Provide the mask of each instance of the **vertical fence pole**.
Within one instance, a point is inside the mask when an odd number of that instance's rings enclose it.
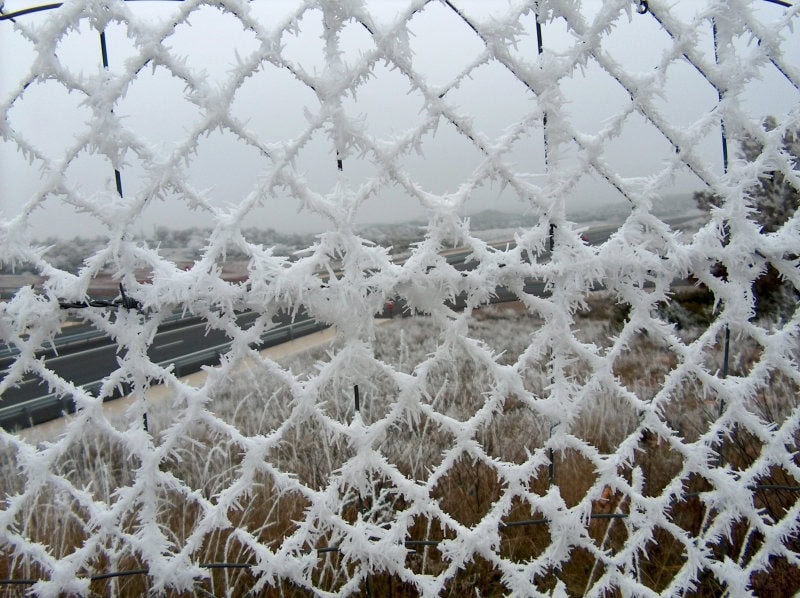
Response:
[[[108,72],[109,66],[108,53],[105,30],[101,30],[99,34],[101,57],[103,68]],[[121,172],[114,166],[114,174],[116,191],[121,199],[123,196]],[[143,429],[149,433],[149,426],[145,403],[142,418]],[[130,304],[125,294],[122,284],[120,282],[120,289],[123,307],[129,308]]]
[[[103,66],[106,71],[109,69],[108,54],[105,32],[104,30],[99,33],[100,41],[101,57]],[[121,174],[117,168],[114,168],[115,183],[117,192],[120,197],[123,197]]]
[[[543,38],[538,3],[537,3],[535,16],[536,20],[535,24],[537,41],[537,52],[540,63],[543,55]],[[546,111],[543,111],[543,117],[542,121],[543,125],[543,134],[544,156],[545,169],[547,170],[549,162],[549,150],[547,128],[548,120]]]
[[[554,451],[552,447],[548,449],[549,464],[548,465],[548,484],[550,489],[554,485],[555,471],[554,455]],[[551,424],[550,431],[550,437],[552,440],[552,432],[555,426]]]
[[[354,385],[354,407],[356,413],[360,413],[360,398],[358,385]],[[365,593],[368,598],[372,598],[372,593],[369,572],[365,578]],[[360,491],[357,495],[359,513],[364,516],[366,509]]]
[[[720,120],[721,137],[723,166],[723,172],[727,174],[729,161],[729,157],[727,139],[724,119],[721,115]],[[718,30],[716,22],[716,18],[712,18],[712,28],[715,64],[719,64]],[[718,97],[718,104],[722,101],[724,96],[723,91],[715,85]]]
[[[549,172],[549,151],[548,128],[548,118],[547,111],[543,110],[542,120],[543,130],[543,139],[544,161],[545,171]],[[540,64],[543,56],[543,37],[538,1],[535,10],[535,27],[537,42],[537,54]],[[549,249],[552,254],[554,246],[554,235],[556,226],[551,223],[549,230]]]
[[[543,35],[541,23],[539,2],[537,2],[535,8],[535,27],[537,42],[537,53],[540,64],[543,56]],[[543,110],[542,120],[543,130],[543,141],[544,161],[545,171],[549,173],[549,151],[548,128],[548,118],[547,111]],[[548,468],[548,487],[551,488],[554,484],[555,470],[553,449],[549,447],[548,452],[549,461]],[[549,229],[549,249],[552,258],[552,251],[554,250],[556,225],[550,222]],[[552,438],[553,425],[550,426],[550,437]]]
[[[535,8],[535,27],[537,42],[537,53],[540,64],[543,56],[543,35],[538,1]],[[544,109],[542,118],[543,132],[543,141],[544,161],[545,171],[549,172],[549,152],[548,127],[548,118],[547,111]],[[554,462],[554,452],[551,447],[548,451],[549,460],[548,469],[548,485],[550,489],[554,484],[555,469]],[[550,222],[549,231],[549,248],[551,255],[554,248],[554,241],[556,225]],[[552,438],[553,425],[550,426],[550,437]]]
[[[729,160],[728,145],[724,117],[721,114],[720,119],[721,141],[723,164],[723,173],[726,174],[728,170]],[[722,378],[727,378],[729,370],[730,336],[730,329],[728,324],[725,324],[725,330],[724,347],[723,351]],[[715,64],[719,64],[719,55],[718,32],[715,16],[712,20],[712,27]],[[722,102],[724,94],[722,89],[715,86],[718,94],[718,105]],[[720,402],[720,415],[724,409],[724,398]],[[727,234],[730,234],[728,229]]]

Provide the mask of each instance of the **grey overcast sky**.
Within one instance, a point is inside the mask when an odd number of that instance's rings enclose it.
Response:
[[[230,111],[263,141],[276,144],[297,137],[308,124],[305,111],[316,112],[320,105],[315,93],[285,70],[267,64],[237,90]],[[115,109],[127,126],[166,156],[198,119],[198,109],[185,98],[185,84],[161,67],[143,70]],[[180,55],[211,84],[223,83],[238,59],[258,49],[255,37],[232,16],[206,5],[190,17],[191,28],[181,24],[164,43],[174,55]],[[78,93],[68,93],[59,82],[47,81],[32,84],[6,114],[10,125],[54,160],[62,159],[66,147],[84,130],[90,113]],[[414,68],[433,87],[446,85],[485,48],[479,38],[440,2],[433,2],[409,21]],[[503,66],[496,62],[479,67],[445,98],[448,103],[472,118],[474,127],[493,139],[537,108],[536,98]],[[186,171],[193,187],[205,190],[214,206],[236,204],[255,187],[270,163],[230,134],[217,131],[202,139]],[[370,135],[388,140],[412,128],[424,117],[422,97],[402,74],[379,61],[370,79],[342,104],[349,115],[362,116]],[[441,125],[422,142],[423,155],[409,154],[398,161],[410,176],[433,193],[454,192],[483,158],[479,152],[450,126]],[[561,81],[567,117],[580,132],[593,134],[631,103],[625,91],[594,62]],[[604,147],[603,158],[623,177],[644,177],[660,171],[672,154],[671,146],[640,115],[630,115],[618,136]],[[671,40],[651,16],[632,13],[630,19],[624,13],[603,41],[603,48],[630,73],[650,72],[658,63]],[[663,95],[656,106],[673,124],[687,127],[717,104],[716,93],[687,62],[674,62],[669,68]],[[300,152],[295,165],[315,192],[329,192],[339,179],[356,186],[376,170],[367,158],[349,157],[340,176],[329,138],[320,130]],[[38,27],[52,14],[42,13],[19,18],[18,25],[0,21],[0,102],[4,104],[30,69],[34,53],[18,27]],[[13,217],[40,185],[38,166],[28,164],[14,144],[0,141],[0,218]],[[284,56],[311,74],[324,71],[322,12],[312,9],[298,22],[298,33],[283,35]],[[269,198],[264,207],[253,212],[252,225],[312,233],[328,226],[322,217],[299,209],[299,201],[287,195]],[[774,68],[765,68],[763,80],[754,82],[747,92],[747,110],[756,117],[786,114],[798,101],[797,93]],[[31,217],[33,235],[103,234],[103,227],[52,197]],[[96,73],[100,62],[98,35],[85,21],[79,29],[71,31],[58,47],[58,59],[74,73]],[[424,214],[421,205],[394,187],[389,187],[359,208],[358,222],[401,221]],[[113,188],[113,172],[106,158],[82,152],[67,170],[67,180],[87,196]],[[137,224],[145,232],[155,224],[178,227],[211,225],[209,214],[188,208],[178,197],[150,204]],[[541,126],[515,144],[506,158],[516,171],[535,174],[545,171]],[[590,173],[582,177],[568,200],[570,209],[624,201],[603,179]],[[464,208],[466,213],[490,207],[520,213],[528,207],[509,190],[486,184],[470,197]],[[107,28],[110,70],[118,73],[136,49],[119,23]],[[287,18],[300,3],[288,0],[252,1],[253,12],[269,28]],[[365,28],[348,26],[340,37],[346,63],[375,46]],[[508,0],[454,0],[455,6],[482,22],[507,10]],[[542,27],[546,52],[566,52],[576,41],[560,18]],[[130,2],[128,10],[155,23],[165,22],[179,8],[174,2]],[[512,54],[535,61],[537,51],[533,16],[522,21],[525,32]],[[721,170],[720,133],[714,130],[696,149],[713,169]],[[365,2],[379,21],[390,22],[410,3],[406,0]],[[130,158],[121,175],[125,194],[135,194],[142,183],[143,168]],[[686,169],[663,194],[689,193],[703,184]],[[767,22],[780,17],[783,9],[760,0],[752,0],[759,17]],[[699,4],[684,0],[673,9],[682,20],[690,20]],[[800,57],[800,31],[783,47],[788,56]],[[582,10],[588,21],[602,6],[602,0],[586,0]],[[702,52],[713,61],[711,31],[698,41]],[[31,0],[5,0],[5,12],[31,6]]]

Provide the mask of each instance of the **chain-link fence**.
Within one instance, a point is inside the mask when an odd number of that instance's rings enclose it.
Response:
[[[30,281],[0,305],[3,497],[0,509],[0,583],[5,591],[43,595],[281,595],[285,594],[476,595],[789,595],[800,591],[798,294],[800,73],[796,65],[800,6],[788,2],[460,1],[135,2],[82,0],[33,7],[6,1],[0,14],[3,59],[1,267]],[[35,237],[96,235],[73,270]],[[196,248],[159,246],[145,232],[160,224],[201,230]],[[294,225],[323,232],[283,252],[262,231]],[[56,432],[14,429],[71,410]],[[481,228],[490,208],[523,215]],[[366,222],[415,219],[385,235]],[[286,350],[307,332],[302,350]]]

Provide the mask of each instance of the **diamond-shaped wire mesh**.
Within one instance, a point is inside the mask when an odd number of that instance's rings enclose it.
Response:
[[[28,48],[12,65],[19,77],[1,98],[3,155],[20,157],[13,176],[36,181],[0,223],[0,266],[32,269],[43,280],[0,303],[4,400],[23,385],[41,383],[45,400],[77,409],[47,441],[1,430],[0,583],[44,596],[159,593],[208,595],[321,594],[710,595],[800,591],[798,295],[800,72],[795,64],[800,7],[771,2],[630,2],[416,0],[384,5],[364,0],[266,3],[233,0],[160,3],[156,20],[140,2],[75,0],[35,15],[12,14],[7,1],[0,32]],[[114,340],[118,348],[100,385],[80,386],[42,354],[77,315]],[[180,376],[180,361],[155,359],[155,336],[177,310],[221,339],[199,385]],[[60,269],[30,233],[43,218],[103,231],[104,244],[76,274]],[[211,226],[201,257],[186,269],[139,236],[139,228],[179,207],[189,222]],[[292,260],[248,238],[248,229],[297,210],[326,229],[307,250]],[[425,226],[402,260],[358,230],[358,224],[390,208],[424,214]],[[514,202],[532,222],[498,246],[474,231],[465,215],[486,196]],[[259,350],[285,312],[331,328],[319,348],[285,359]],[[625,221],[592,240],[574,220],[576,198],[588,192],[626,204]],[[699,188],[708,216],[689,233],[661,215],[675,189]],[[115,300],[91,304],[91,287],[106,272],[124,291]],[[236,282],[223,274],[233,252],[246,256],[248,276]],[[77,58],[98,50],[99,32],[110,62],[90,70]],[[103,401],[123,393],[130,397],[125,413],[108,416]],[[412,317],[378,321],[389,309]],[[125,61],[113,61],[114,43],[125,48]],[[224,165],[226,154],[239,161],[235,173]]]

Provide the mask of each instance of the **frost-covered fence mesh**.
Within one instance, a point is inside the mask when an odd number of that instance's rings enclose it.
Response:
[[[271,3],[189,1],[168,5],[169,17],[154,26],[142,5],[113,1],[70,0],[53,11],[0,23],[28,40],[32,51],[17,86],[2,101],[2,140],[41,172],[37,188],[0,227],[2,265],[28,265],[45,278],[40,289],[23,288],[0,306],[0,336],[16,353],[0,384],[3,393],[33,375],[78,404],[62,433],[40,444],[2,431],[4,499],[0,508],[0,577],[40,595],[257,592],[559,594],[743,594],[798,590],[798,383],[800,217],[791,205],[800,187],[796,130],[800,129],[800,70],[786,48],[797,32],[800,8],[759,2],[695,2],[687,12],[666,2],[540,0],[486,3],[480,16],[456,0],[399,2],[390,18],[377,18],[380,5],[359,0],[295,2],[288,16],[272,17]],[[94,394],[55,374],[38,354],[76,313],[59,304],[86,302],[93,278],[107,269],[141,309],[84,309],[78,314],[116,340],[119,364]],[[198,388],[147,357],[158,325],[177,308],[199,316],[233,342]],[[318,101],[296,133],[277,139],[256,129],[258,106],[249,116],[233,112],[238,92],[267,69],[277,70]],[[159,71],[186,100],[184,136],[173,144],[154,144],[119,113],[141,79]],[[138,222],[161,205],[189,206],[214,226],[201,257],[186,271],[138,236]],[[75,275],[55,268],[31,236],[29,224],[50,210],[69,227],[71,212],[101,227],[108,241]],[[212,11],[254,42],[215,80],[171,42],[202,11]],[[263,357],[254,347],[280,311],[303,311],[336,331],[310,367]],[[197,149],[215,135],[256,155],[250,186],[215,202],[190,172]],[[489,134],[457,98],[487,64],[515,81],[529,106],[521,117]],[[42,84],[81,99],[85,120],[63,123],[70,133],[57,151],[40,147],[14,112]],[[472,197],[491,185],[513,194],[535,222],[499,249],[476,236],[463,214]],[[248,240],[244,231],[283,206],[323,218],[327,229],[303,257],[292,261]],[[428,224],[405,260],[356,233],[360,211],[391,201],[424,211]],[[586,184],[609,190],[630,206],[628,218],[601,244],[589,245],[570,218],[569,201]],[[414,24],[434,12],[443,18],[441,36],[467,35],[476,46],[442,82],[431,82],[423,50],[412,51]],[[122,65],[78,71],[61,59],[62,46],[79,26],[116,33],[134,48]],[[656,216],[675,182],[689,178],[704,192],[710,215],[695,232],[683,233]],[[395,105],[364,115],[358,92],[381,78],[402,82],[414,109],[402,128],[387,134],[371,126],[395,117]],[[566,90],[588,72],[616,88],[625,101],[611,113],[573,111]],[[408,166],[421,149],[433,161],[448,153],[468,171],[446,190]],[[285,48],[309,18],[320,23],[317,67],[288,56]],[[765,123],[748,99],[753,90],[788,97],[789,108]],[[77,183],[70,167],[89,155],[108,183],[90,192]],[[513,324],[483,308],[501,288],[520,302]],[[102,400],[124,385],[135,400],[113,423],[103,413]],[[226,282],[221,275],[227,253],[235,251],[249,259],[246,282]],[[629,126],[663,151],[649,171],[639,145],[621,143]],[[697,112],[668,110],[697,88],[710,100]],[[407,307],[414,317],[376,325],[388,300]],[[468,249],[470,268],[458,271],[441,252],[457,245]],[[309,166],[302,153],[313,138],[326,140],[329,152]],[[647,51],[656,57],[648,69],[628,68],[621,57]],[[627,45],[615,35],[639,27],[656,33]],[[166,385],[169,397],[156,404],[144,395],[153,384]],[[237,326],[237,309],[259,314],[251,328]],[[362,35],[361,52],[347,52],[342,37]],[[263,98],[263,110],[278,110],[279,87]],[[479,91],[500,104],[504,93],[488,85]],[[432,143],[442,134],[456,140],[439,152]],[[688,83],[677,95],[669,82],[680,73]],[[227,40],[207,39],[222,53]]]

